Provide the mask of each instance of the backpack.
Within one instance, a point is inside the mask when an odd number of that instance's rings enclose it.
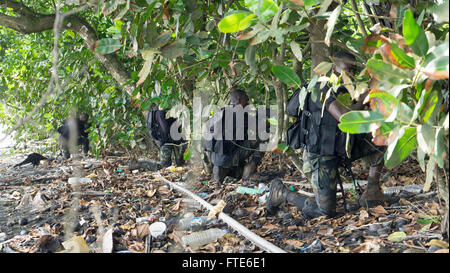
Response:
[[[297,90],[291,97],[288,102],[288,114],[297,118],[296,122],[290,126],[287,132],[287,143],[292,149],[306,148],[307,152],[329,156],[334,156],[347,157],[345,148],[347,135],[338,128],[338,121],[327,111],[323,111],[322,117],[322,109],[323,105],[320,101],[319,96],[315,102],[311,97],[311,93],[306,94],[303,110],[299,111],[299,106],[298,97],[301,90]],[[353,145],[353,135],[350,135],[350,145]],[[326,87],[321,90],[321,94],[329,89]],[[340,88],[337,92],[345,92],[346,90]]]
[[[159,114],[165,115],[165,111],[163,111],[158,109],[154,109],[149,111],[147,118],[147,126],[149,130],[149,134],[151,138],[155,140],[160,147],[169,141],[170,136],[163,135],[162,130],[161,131],[162,126],[166,126],[170,128],[165,119],[166,123],[167,124],[160,124],[156,118],[156,115],[161,115]]]

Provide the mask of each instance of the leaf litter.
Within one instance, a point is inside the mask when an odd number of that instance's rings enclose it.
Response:
[[[292,165],[280,154],[267,154],[254,177],[247,181],[239,181],[229,178],[221,185],[212,181],[210,176],[194,164],[181,167],[173,167],[161,170],[161,174],[168,180],[182,185],[216,207],[212,213],[201,207],[197,202],[178,192],[157,178],[154,172],[130,172],[126,165],[130,158],[117,156],[106,157],[102,160],[87,158],[48,162],[37,167],[11,168],[12,162],[0,162],[0,204],[2,208],[0,215],[0,252],[103,252],[166,253],[170,252],[231,253],[259,253],[264,251],[239,234],[222,221],[215,218],[221,211],[227,214],[256,234],[288,252],[358,253],[363,252],[379,253],[426,252],[448,252],[448,238],[440,233],[439,227],[444,213],[436,193],[428,195],[395,193],[398,202],[347,212],[343,210],[342,198],[338,196],[338,215],[330,220],[325,217],[307,220],[295,206],[286,204],[273,216],[267,215],[264,197],[268,189],[260,194],[237,194],[238,187],[254,188],[255,192],[261,184],[268,187],[271,180],[277,177],[284,181],[299,182],[288,186],[295,191],[311,192],[300,172]],[[384,188],[409,185],[424,185],[424,175],[412,160],[383,175]],[[192,233],[213,228],[225,230],[226,234],[213,242],[194,249],[183,245],[181,238]],[[167,228],[163,235],[153,238],[149,234],[149,224],[160,221],[166,224]],[[361,163],[356,162],[353,167],[356,178],[363,181],[367,175]],[[79,185],[69,185],[68,179],[76,176],[88,178],[92,182]],[[179,221],[189,216],[193,216],[186,227],[181,227]],[[347,202],[355,202],[355,197],[351,191],[346,191]],[[31,214],[29,208],[35,209]]]

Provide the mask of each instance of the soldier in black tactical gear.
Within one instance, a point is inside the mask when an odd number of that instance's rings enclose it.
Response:
[[[58,128],[57,130],[60,135],[59,142],[60,148],[63,154],[64,158],[70,158],[70,148],[73,144],[75,146],[82,145],[83,147],[83,151],[84,155],[87,155],[89,150],[89,144],[88,133],[85,131],[92,125],[88,121],[89,117],[86,113],[82,113],[79,118],[70,118],[63,121],[63,125]]]
[[[176,141],[171,138],[170,130],[172,125],[177,125],[178,123],[177,119],[173,118],[166,118],[167,110],[160,110],[158,105],[148,112],[147,117],[147,127],[148,127],[150,136],[160,148],[159,155],[160,160],[158,162],[151,160],[147,160],[137,161],[136,159],[132,158],[129,163],[129,170],[142,169],[152,171],[158,170],[164,167],[168,167],[172,165],[172,156],[173,154],[176,165],[180,166],[184,164],[184,154],[188,145],[181,139]]]
[[[263,153],[257,150],[260,142],[258,140],[249,138],[249,128],[248,124],[249,120],[249,112],[243,109],[248,105],[248,96],[245,91],[237,89],[233,89],[230,94],[230,104],[219,111],[209,120],[209,131],[212,135],[212,140],[204,140],[204,147],[207,155],[205,160],[212,165],[212,172],[213,180],[221,183],[227,175],[238,179],[248,179],[256,170],[262,159]],[[220,128],[220,130],[214,130]],[[232,133],[233,135],[227,135]]]
[[[308,219],[320,216],[334,217],[336,213],[336,195],[337,185],[340,178],[338,169],[344,161],[350,162],[365,156],[368,157],[370,168],[367,187],[359,200],[360,205],[366,207],[382,203],[385,199],[379,184],[380,172],[384,164],[383,155],[383,148],[377,147],[370,142],[370,135],[364,134],[350,135],[351,153],[351,158],[347,158],[346,147],[346,135],[338,127],[340,117],[348,111],[362,109],[364,99],[367,93],[360,96],[359,100],[348,108],[336,99],[339,94],[348,92],[342,85],[337,91],[332,93],[322,104],[321,100],[330,87],[324,87],[314,101],[310,92],[306,97],[303,110],[301,111],[297,121],[288,131],[288,144],[304,148],[303,157],[303,172],[312,184],[315,198],[311,198],[292,192],[285,188],[280,180],[276,179],[271,182],[269,198],[266,204],[269,213],[274,213],[280,205],[286,202],[293,204],[300,208]],[[354,56],[345,52],[339,52],[333,56],[333,72],[339,76],[344,70],[346,75],[352,77],[356,71],[356,60]],[[318,84],[315,88],[320,88]],[[324,112],[321,107],[325,107]],[[294,98],[298,101],[298,97]]]

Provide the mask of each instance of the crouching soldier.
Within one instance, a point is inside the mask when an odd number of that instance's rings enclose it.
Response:
[[[83,151],[84,155],[87,155],[89,150],[89,144],[88,133],[85,131],[92,125],[88,121],[89,117],[86,113],[82,113],[79,118],[69,118],[63,121],[63,124],[57,130],[60,135],[59,140],[59,145],[63,155],[65,159],[70,158],[70,154],[71,148],[79,145],[83,145]]]
[[[348,111],[362,109],[365,95],[361,96],[358,101],[349,107],[344,106],[336,99],[338,94],[348,92],[342,85],[336,92],[332,92],[328,99],[322,104],[320,100],[330,88],[324,87],[314,101],[310,93],[306,96],[304,107],[296,123],[291,128],[296,127],[297,132],[290,134],[292,142],[296,142],[304,148],[303,159],[303,172],[312,184],[315,198],[311,198],[289,191],[279,179],[273,180],[270,186],[270,193],[266,205],[269,213],[274,213],[280,205],[286,202],[296,205],[304,213],[307,218],[314,218],[320,216],[334,217],[336,213],[336,195],[337,185],[340,180],[339,169],[344,161],[350,162],[365,156],[369,158],[370,168],[367,187],[359,200],[361,206],[372,206],[382,203],[386,200],[379,186],[380,172],[384,164],[383,155],[383,148],[374,146],[370,141],[370,136],[366,134],[350,135],[351,153],[351,158],[347,157],[346,148],[346,135],[338,127],[338,123],[341,116]],[[352,77],[356,71],[356,61],[354,56],[345,52],[340,52],[334,56],[333,72],[338,75],[343,71]],[[321,107],[325,107],[324,112]]]
[[[172,155],[177,166],[180,166],[184,164],[184,154],[188,144],[181,139],[176,141],[172,139],[170,132],[172,126],[176,126],[178,123],[177,119],[173,118],[166,118],[167,110],[160,110],[158,106],[157,106],[148,112],[146,121],[150,136],[160,148],[159,155],[159,162],[151,160],[146,160],[138,161],[133,158],[130,160],[129,167],[130,170],[139,169],[154,171],[158,170],[164,167],[168,167],[172,165]]]
[[[239,179],[247,179],[255,172],[264,154],[258,150],[259,142],[255,137],[252,141],[249,137],[249,112],[243,110],[248,104],[248,96],[246,92],[238,89],[233,89],[230,94],[230,104],[214,114],[214,115],[208,122],[206,128],[209,128],[209,133],[211,139],[204,139],[204,148],[207,154],[206,159],[212,166],[212,176],[215,181],[221,183],[227,175]]]

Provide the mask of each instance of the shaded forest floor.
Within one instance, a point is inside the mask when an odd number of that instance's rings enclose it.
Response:
[[[162,181],[154,171],[128,171],[129,156],[109,156],[99,160],[88,157],[81,157],[63,160],[53,156],[54,161],[46,161],[35,167],[28,165],[17,167],[12,166],[24,159],[25,155],[0,158],[0,252],[57,252],[72,247],[72,251],[109,252],[161,252],[252,253],[266,252],[218,219],[207,218],[208,211],[195,201]],[[191,163],[181,168],[169,168],[159,171],[163,177],[194,192],[213,206],[223,199],[227,204],[223,211],[257,235],[288,252],[298,253],[309,252],[315,253],[360,252],[381,253],[426,252],[448,252],[448,238],[440,232],[444,211],[435,186],[427,193],[420,192],[425,180],[425,175],[414,160],[407,160],[397,168],[385,171],[382,177],[383,187],[396,201],[373,208],[361,208],[348,212],[343,211],[342,197],[338,194],[338,216],[329,220],[324,217],[311,220],[305,220],[294,205],[284,205],[275,216],[267,215],[264,199],[268,191],[258,194],[237,194],[238,187],[263,188],[275,177],[281,178],[292,191],[312,192],[311,188],[298,170],[282,155],[267,153],[255,176],[248,181],[239,181],[228,179],[221,185],[211,181],[211,177],[204,172],[200,164]],[[183,245],[181,238],[189,233],[218,227],[228,233],[213,242],[196,248]],[[167,229],[163,235],[149,241],[149,225],[156,221],[165,222]],[[354,162],[353,170],[358,180],[365,180],[369,171],[359,162]],[[347,202],[355,202],[351,180],[344,183],[348,189],[345,194]],[[69,184],[69,178],[78,176],[88,178],[85,184]],[[180,226],[180,220],[190,215],[192,219],[187,226]]]

